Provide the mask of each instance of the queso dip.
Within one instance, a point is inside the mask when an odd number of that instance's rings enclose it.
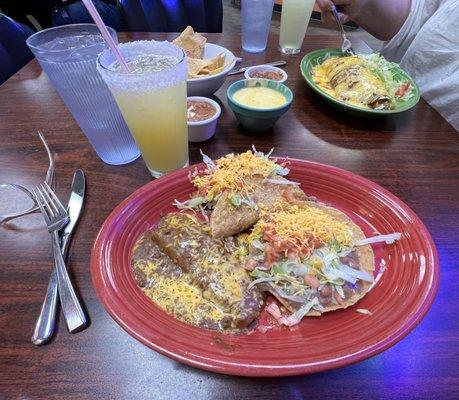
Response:
[[[255,108],[275,108],[283,105],[287,103],[287,100],[283,94],[276,90],[271,88],[265,87],[247,87],[237,90],[233,95],[233,99],[240,104]]]

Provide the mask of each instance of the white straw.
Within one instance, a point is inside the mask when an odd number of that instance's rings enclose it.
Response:
[[[119,51],[116,44],[110,34],[101,17],[91,0],[83,0],[83,2],[94,21],[98,27],[100,31],[102,36],[107,43],[117,59],[119,63],[122,67],[126,73],[131,73],[131,72],[125,60]]]

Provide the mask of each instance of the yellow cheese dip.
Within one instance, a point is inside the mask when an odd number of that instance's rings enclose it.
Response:
[[[248,87],[237,90],[233,95],[233,99],[237,102],[250,107],[257,108],[275,108],[283,105],[287,103],[287,101],[284,95],[278,91],[274,89],[266,87]]]

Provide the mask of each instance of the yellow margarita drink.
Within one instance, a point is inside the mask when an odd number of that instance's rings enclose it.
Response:
[[[316,0],[283,0],[282,7],[280,32],[279,43],[279,49],[282,53],[291,54],[296,54],[300,51],[302,44],[314,6]]]
[[[187,69],[182,50],[167,42],[141,41],[124,44],[119,46],[121,52],[127,60],[128,65],[131,72],[127,74],[112,58],[111,53],[102,53],[99,59],[99,70],[107,83],[132,134],[137,143],[143,158],[149,170],[155,178],[165,173],[188,165],[188,145],[186,97],[186,85]]]

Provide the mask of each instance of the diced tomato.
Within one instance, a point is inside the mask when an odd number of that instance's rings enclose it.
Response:
[[[278,320],[283,317],[281,311],[276,303],[272,302],[266,307],[266,311],[271,315],[277,320]]]
[[[320,285],[320,283],[318,279],[314,276],[310,274],[308,274],[304,276],[304,280],[306,284],[307,284],[313,288],[318,288]]]
[[[296,258],[298,253],[296,251],[292,250],[291,250],[289,251],[288,252],[288,259],[291,260],[297,259]]]
[[[289,203],[293,203],[295,200],[295,198],[292,190],[290,187],[286,187],[288,188],[285,188],[282,194],[283,196]]]
[[[405,95],[408,91],[410,87],[410,82],[407,81],[400,85],[395,94],[395,96],[401,98],[405,96]]]
[[[258,264],[257,261],[251,258],[249,259],[248,259],[245,265],[245,269],[251,271],[253,271]]]
[[[328,284],[324,286],[323,287],[320,292],[321,292],[321,295],[327,297],[325,296],[329,296],[331,293],[331,289],[329,285]]]
[[[271,266],[273,262],[274,262],[277,260],[278,256],[278,254],[272,246],[266,245],[265,248],[265,254],[266,252],[265,259],[265,263],[267,266]]]
[[[281,240],[275,240],[271,242],[275,251],[278,252],[282,252],[283,246],[283,244]]]
[[[341,305],[344,306],[344,302],[341,296],[336,292],[334,292],[333,295],[334,299]]]
[[[259,332],[263,333],[263,334],[267,332],[269,328],[268,327],[268,326],[263,325],[259,325],[257,329]]]

